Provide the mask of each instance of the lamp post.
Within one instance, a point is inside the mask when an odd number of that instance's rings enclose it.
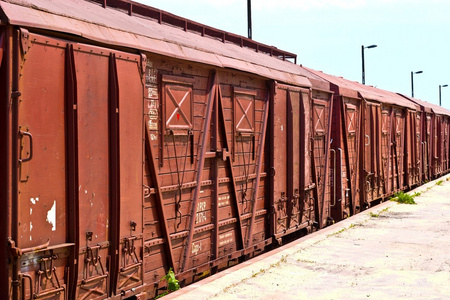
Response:
[[[377,45],[373,45],[367,46],[362,45],[361,47],[362,63],[362,84],[365,84],[365,66],[364,53],[364,49],[369,49],[377,47]]]
[[[445,84],[443,85],[439,85],[439,105],[442,106],[441,103],[441,87],[446,87],[449,85]]]
[[[419,74],[423,73],[423,71],[419,71],[413,72],[412,70],[411,75],[411,93],[413,98],[414,96],[414,90],[413,75],[415,74]]]
[[[248,38],[251,39],[252,39],[252,27],[251,10],[251,0],[247,0],[247,8],[248,24]]]

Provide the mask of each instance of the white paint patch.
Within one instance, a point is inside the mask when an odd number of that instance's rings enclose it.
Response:
[[[52,224],[52,231],[56,231],[56,201],[54,201],[54,203],[52,207],[47,213],[47,217],[46,221],[51,224]]]
[[[33,228],[32,222],[30,222],[30,241],[32,241],[32,237],[31,232]]]
[[[30,201],[32,204],[36,204],[37,201],[38,203],[39,199],[38,197],[34,198],[31,198]]]
[[[200,240],[199,242],[196,242],[192,243],[191,250],[192,255],[197,255],[199,251],[203,250],[202,249],[202,245]]]
[[[30,217],[32,214],[32,208],[30,206]]]

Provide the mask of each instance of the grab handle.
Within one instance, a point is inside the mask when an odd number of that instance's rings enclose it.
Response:
[[[19,158],[19,163],[24,163],[30,161],[32,161],[31,160],[33,156],[33,138],[31,133],[23,131],[19,131],[19,134],[22,136],[27,136],[29,139],[30,144],[30,148],[29,157],[27,158],[21,159],[23,158]]]

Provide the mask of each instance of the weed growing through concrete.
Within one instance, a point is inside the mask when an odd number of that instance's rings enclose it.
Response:
[[[230,291],[233,288],[237,287],[237,286],[246,282],[250,279],[253,278],[257,277],[257,276],[266,272],[273,268],[279,267],[282,263],[286,263],[287,261],[287,257],[290,255],[282,255],[281,260],[276,263],[271,264],[270,267],[266,268],[262,268],[257,272],[252,272],[252,276],[243,279],[239,282],[233,283],[223,289],[221,292],[226,293]],[[219,292],[212,297],[208,298],[209,299],[213,299],[218,296],[221,293]]]
[[[397,193],[393,196],[395,197],[391,199],[391,201],[395,201],[402,204],[416,204],[415,200],[414,202],[414,197],[402,191]]]
[[[329,237],[338,235],[343,232],[356,226],[353,223],[348,226],[350,227],[343,228],[338,231],[327,235],[327,239]]]
[[[297,259],[297,262],[310,263],[316,263],[316,261],[304,259]]]
[[[161,281],[165,280],[167,284],[167,291],[159,295],[154,299],[156,299],[160,298],[170,293],[179,289],[180,289],[179,282],[175,277],[175,275],[171,267],[168,272],[161,280]]]
[[[389,209],[389,207],[387,207],[377,213],[370,212],[370,214],[369,212],[370,217],[376,217],[374,218],[380,217],[381,214],[387,212]]]
[[[441,186],[443,184],[443,180],[440,180],[436,182],[436,186],[437,185]]]

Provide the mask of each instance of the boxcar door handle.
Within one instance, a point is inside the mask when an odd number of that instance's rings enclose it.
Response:
[[[20,158],[19,157],[19,162],[22,163],[23,163],[27,162],[31,160],[33,156],[33,141],[32,134],[28,132],[20,131],[19,132],[21,136],[27,136],[29,138],[30,144],[30,148],[29,157],[24,159]]]
[[[370,139],[369,135],[365,135],[365,136],[367,139],[368,143],[365,144],[365,146],[369,146],[370,144]]]
[[[29,282],[29,300],[32,300],[33,298],[33,285],[32,278],[30,275],[26,274],[21,274],[22,276],[22,299],[25,299],[25,280],[26,278]]]

